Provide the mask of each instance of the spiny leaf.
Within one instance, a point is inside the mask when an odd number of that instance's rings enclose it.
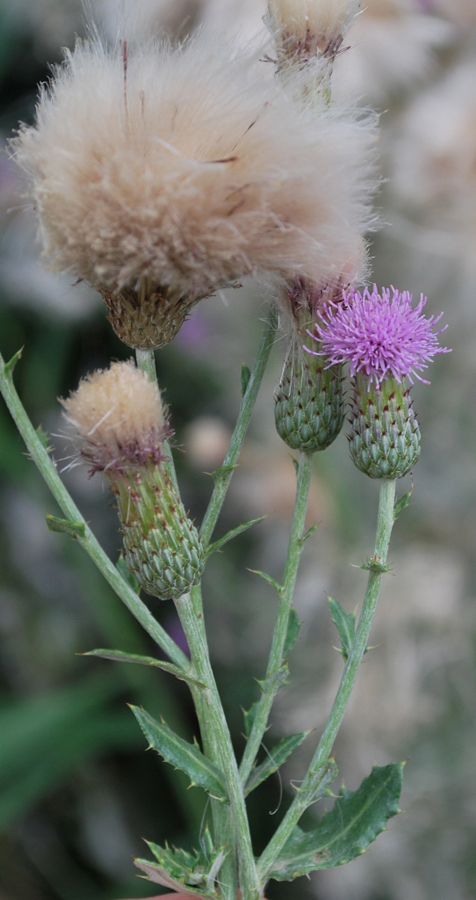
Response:
[[[270,576],[266,573],[265,573],[260,570],[247,569],[252,573],[257,575],[262,578],[272,586],[273,586],[280,596],[282,592],[282,586]]]
[[[295,734],[283,739],[270,751],[268,751],[268,758],[261,764],[254,769],[251,773],[245,788],[245,795],[247,795],[266,779],[280,768],[292,753],[303,742],[311,731]]]
[[[4,364],[3,368],[4,376],[11,379],[15,368],[22,355],[24,347],[21,347],[8,362]]]
[[[66,534],[75,539],[79,537],[84,538],[86,537],[86,527],[84,523],[77,523],[47,514],[46,519],[46,524],[50,531]]]
[[[338,774],[338,769],[334,759],[330,758],[324,766],[315,771],[311,769],[304,788],[295,786],[296,793],[301,793],[305,790],[307,806],[310,806],[330,793],[329,789],[330,785],[334,782]]]
[[[257,680],[263,694],[265,694],[273,696],[287,683],[289,671],[288,666],[285,664],[277,670],[269,675],[263,681]]]
[[[287,658],[298,638],[301,626],[301,622],[295,609],[292,606],[290,613],[286,638],[283,653],[284,658]]]
[[[212,553],[220,551],[224,545],[246,531],[254,525],[263,521],[268,516],[262,516],[251,520],[231,530],[225,535],[217,541],[209,545],[206,552],[207,557],[211,555]]]
[[[201,850],[190,853],[181,849],[162,848],[152,843],[146,842],[158,863],[153,863],[143,860],[135,860],[135,864],[149,876],[150,880],[167,887],[172,887],[184,894],[191,894],[202,897],[217,897],[215,883],[226,855],[224,848],[215,849],[208,828],[200,840]]]
[[[245,737],[249,739],[256,716],[259,704],[259,702],[255,702],[248,711],[243,710],[244,721],[245,727]]]
[[[202,787],[213,797],[223,801],[227,800],[226,782],[223,773],[209,760],[202,754],[197,744],[191,744],[180,737],[164,724],[160,724],[142,708],[130,706],[151,746],[163,757],[165,761],[182,770],[190,777],[192,784]]]
[[[209,473],[213,479],[216,484],[221,480],[230,476],[237,467],[236,465],[224,465]]]
[[[113,661],[144,665],[158,668],[173,675],[179,679],[198,687],[202,688],[206,687],[200,681],[191,674],[181,669],[173,664],[150,657],[128,653],[122,651],[103,649],[97,649],[79,655],[84,656],[89,656],[101,658]]]
[[[53,448],[49,441],[49,436],[47,432],[41,426],[37,426],[36,433],[44,449],[47,453],[51,452]]]
[[[251,375],[251,370],[246,364],[242,364],[241,377],[241,391],[243,398],[248,387]]]
[[[394,508],[394,520],[396,520],[401,512],[409,506],[411,501],[411,497],[414,490],[412,490],[401,497],[399,501],[395,501]]]
[[[307,530],[300,540],[301,546],[303,546],[306,542],[316,531],[319,526],[317,523],[316,523]]]
[[[380,768],[376,767],[355,793],[343,788],[332,810],[324,816],[317,828],[305,833],[299,827],[295,828],[279,856],[266,875],[278,881],[290,881],[316,870],[330,868],[349,862],[365,852],[368,847],[385,828],[389,819],[398,813],[403,774],[403,765],[390,765]]]
[[[334,598],[328,597],[332,619],[336,627],[340,637],[342,646],[339,651],[343,656],[345,660],[347,660],[353,645],[355,637],[355,628],[356,618],[354,613],[350,614],[346,613],[342,606]]]

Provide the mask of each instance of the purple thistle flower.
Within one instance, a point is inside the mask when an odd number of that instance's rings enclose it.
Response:
[[[323,325],[316,324],[315,333],[310,335],[321,345],[316,354],[328,357],[328,367],[349,361],[351,377],[361,372],[369,377],[369,386],[374,382],[377,388],[384,379],[392,377],[401,382],[406,376],[413,383],[412,375],[424,383],[429,383],[417,373],[423,371],[436,353],[450,352],[448,348],[439,348],[437,337],[447,326],[433,332],[433,327],[443,315],[426,317],[421,314],[427,299],[422,294],[418,306],[411,308],[412,296],[407,290],[401,293],[394,288],[389,289],[383,288],[380,295],[375,284],[371,294],[367,287],[363,293],[353,290],[343,292],[343,302],[327,306],[320,315]]]

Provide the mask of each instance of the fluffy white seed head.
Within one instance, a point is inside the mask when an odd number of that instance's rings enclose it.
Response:
[[[164,418],[164,411],[157,385],[149,381],[146,375],[129,362],[113,363],[108,370],[99,370],[82,380],[77,390],[67,399],[61,401],[65,411],[65,417],[71,427],[74,441],[78,444],[80,455],[91,467],[92,472],[107,470],[111,472],[162,460],[161,445],[168,431]]]
[[[197,299],[243,276],[265,272],[287,278],[292,274],[320,283],[340,274],[340,266],[372,219],[370,196],[374,186],[375,134],[373,128],[346,115],[321,114],[296,104],[278,83],[264,79],[253,69],[259,65],[244,54],[202,35],[175,51],[164,45],[108,51],[98,42],[79,44],[41,94],[35,127],[23,128],[14,144],[15,157],[30,176],[30,194],[38,211],[46,253],[54,270],[69,270],[104,293],[138,289],[144,282],[156,289]]]
[[[334,56],[338,49],[349,26],[361,7],[361,0],[269,0],[269,27],[276,35],[278,43],[285,50],[299,54],[305,49],[312,55],[318,54]]]

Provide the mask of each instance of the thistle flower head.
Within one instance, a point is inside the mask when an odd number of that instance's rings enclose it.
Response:
[[[74,430],[78,441],[80,455],[91,467],[91,475],[100,470],[112,473],[163,460],[162,442],[171,434],[164,418],[164,412],[158,388],[139,370],[129,363],[115,363],[107,370],[99,370],[82,380],[78,389],[62,402],[67,420]]]
[[[361,5],[361,0],[269,0],[268,9],[268,22],[270,29],[276,36],[278,43],[284,53],[297,55],[301,58],[306,55],[310,58],[317,55],[334,58],[341,45],[344,36]]]
[[[317,282],[333,276],[356,230],[365,230],[371,222],[370,195],[374,188],[375,133],[372,125],[341,115],[316,116],[310,106],[298,106],[279,84],[256,76],[255,58],[201,35],[176,50],[164,45],[108,50],[98,42],[79,43],[56,73],[51,85],[42,89],[35,127],[23,128],[13,145],[16,159],[30,176],[30,194],[39,215],[46,254],[54,270],[69,270],[104,294],[117,333],[132,346],[150,348],[172,339],[191,307],[201,298],[249,274],[268,273],[286,278],[302,276]],[[164,310],[170,327],[159,318]]]
[[[320,316],[323,325],[316,324],[314,337],[320,344],[319,353],[327,357],[329,365],[349,362],[351,377],[360,373],[368,377],[369,385],[373,383],[377,386],[390,377],[401,383],[406,376],[413,383],[412,375],[428,384],[418,373],[424,370],[435,354],[449,351],[438,346],[438,336],[445,328],[433,331],[434,325],[441,319],[442,313],[438,316],[425,317],[422,312],[427,299],[422,295],[418,305],[412,308],[412,295],[407,291],[400,293],[394,288],[384,289],[379,293],[375,284],[372,293],[366,288],[363,293],[353,290],[344,293],[341,303],[327,306]]]

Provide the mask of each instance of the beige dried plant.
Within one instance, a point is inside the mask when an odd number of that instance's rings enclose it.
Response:
[[[321,112],[292,102],[298,88],[287,93],[279,83],[262,77],[256,58],[202,35],[175,51],[166,45],[108,49],[99,41],[78,44],[41,93],[35,126],[22,128],[13,145],[15,158],[29,175],[29,193],[38,212],[46,256],[55,271],[69,270],[104,295],[116,333],[129,345],[146,350],[171,341],[196,301],[248,275],[269,274],[287,280],[291,274],[319,283],[340,274],[342,262],[354,253],[356,239],[372,222],[370,198],[374,185],[375,134],[372,125],[350,115]]]

